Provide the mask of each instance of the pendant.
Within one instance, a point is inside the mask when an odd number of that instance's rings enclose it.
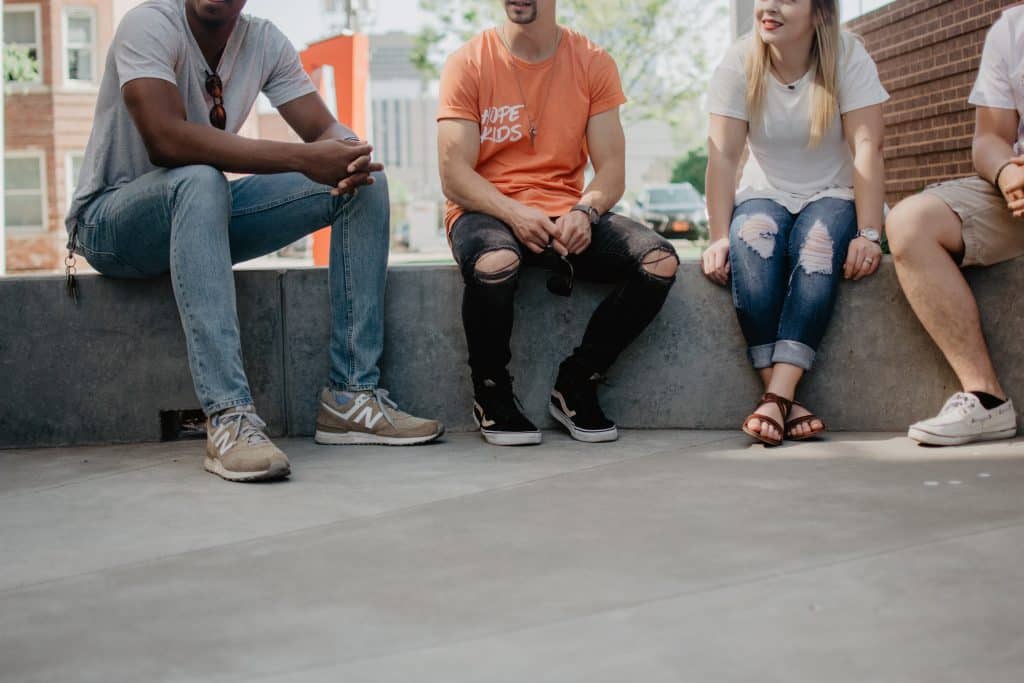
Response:
[[[534,145],[537,135],[537,131],[536,127],[531,125],[529,130],[530,140],[531,145]]]

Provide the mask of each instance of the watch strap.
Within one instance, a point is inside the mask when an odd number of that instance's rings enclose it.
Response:
[[[579,211],[586,214],[591,225],[596,225],[600,218],[600,214],[594,207],[583,204],[578,204],[571,209],[571,211]]]
[[[881,244],[881,233],[879,230],[872,228],[868,228],[863,230],[858,230],[857,235],[859,237],[861,237],[876,244]],[[868,235],[869,231],[878,237],[873,237]]]

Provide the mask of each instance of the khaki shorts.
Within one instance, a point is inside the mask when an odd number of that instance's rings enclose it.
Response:
[[[961,267],[992,265],[1024,255],[1024,219],[1015,218],[1010,212],[1002,195],[993,185],[978,176],[972,176],[935,184],[926,188],[923,193],[936,196],[951,208],[961,219],[965,249]]]

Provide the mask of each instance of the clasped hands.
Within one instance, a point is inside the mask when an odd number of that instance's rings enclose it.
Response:
[[[1010,164],[1005,167],[999,175],[999,189],[1002,193],[1013,216],[1019,218],[1024,216],[1024,156],[1015,156],[1009,160]]]
[[[355,193],[359,187],[374,184],[372,173],[383,171],[383,164],[371,161],[372,145],[365,141],[331,139],[314,142],[303,146],[304,156],[302,167],[303,174],[316,182],[332,187],[331,195],[336,196]]]
[[[508,219],[508,223],[517,239],[531,251],[539,254],[550,246],[561,256],[581,253],[589,247],[592,239],[592,228],[588,215],[580,211],[572,211],[553,221],[544,211],[519,204]]]

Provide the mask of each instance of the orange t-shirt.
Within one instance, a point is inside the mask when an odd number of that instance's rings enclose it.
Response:
[[[477,36],[448,58],[441,77],[438,119],[467,119],[479,123],[481,144],[475,170],[507,196],[555,217],[564,214],[580,201],[587,162],[586,129],[591,117],[619,106],[625,102],[617,67],[610,55],[581,34],[566,28],[554,56],[541,63],[530,63],[512,56],[495,28]],[[448,231],[465,210],[448,201],[445,222]],[[537,132],[534,144],[530,140],[530,120]]]

